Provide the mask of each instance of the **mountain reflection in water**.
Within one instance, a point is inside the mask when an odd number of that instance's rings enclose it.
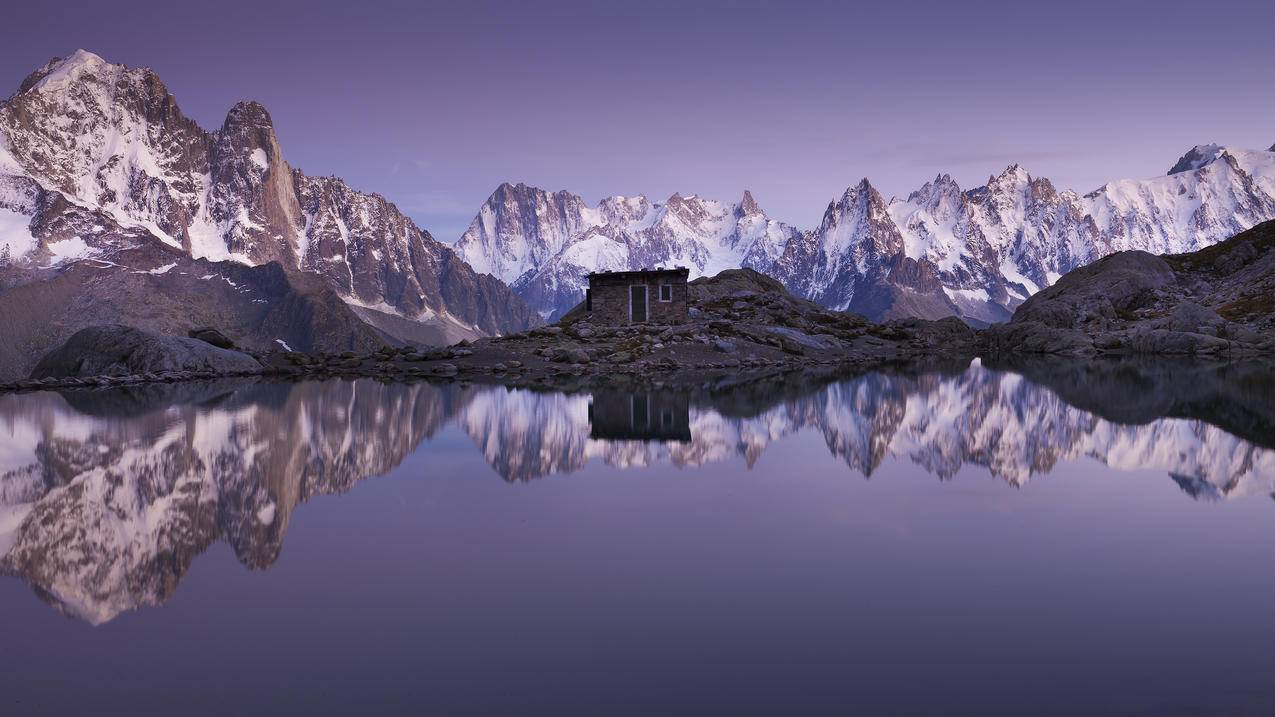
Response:
[[[1018,487],[1063,461],[1088,457],[1117,469],[1162,470],[1196,500],[1271,493],[1275,479],[1271,412],[1275,397],[1267,369],[1259,368],[1112,364],[1036,364],[995,371],[977,363],[953,373],[872,374],[844,380],[801,382],[704,393],[604,391],[588,395],[421,383],[385,384],[369,380],[293,384],[232,381],[122,391],[0,395],[0,569],[24,580],[58,610],[98,625],[129,609],[165,602],[197,556],[220,539],[246,567],[267,568],[277,559],[294,508],[313,496],[346,492],[362,479],[388,472],[446,426],[454,425],[470,437],[495,473],[511,483],[575,471],[596,459],[623,469],[668,463],[681,469],[740,457],[752,469],[770,444],[798,432],[815,431],[850,475],[870,476],[887,460],[906,460],[943,480],[972,465]]]

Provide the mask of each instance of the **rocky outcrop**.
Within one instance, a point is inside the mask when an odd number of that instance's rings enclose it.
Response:
[[[1120,252],[1074,271],[1025,301],[1008,324],[991,327],[984,337],[990,352],[1070,354],[1131,353],[1237,356],[1275,353],[1275,238],[1275,220],[1257,226],[1216,245],[1193,253],[1159,256],[1140,251]]]
[[[163,335],[120,325],[106,325],[82,329],[70,337],[64,344],[45,355],[32,372],[32,378],[51,378],[119,376],[178,371],[209,371],[222,375],[255,373],[261,370],[261,364],[249,354],[217,347],[198,339]]]
[[[20,283],[0,289],[0,375],[0,383],[26,377],[40,357],[79,330],[96,325],[121,323],[149,331],[184,337],[194,328],[215,327],[240,348],[256,351],[282,349],[311,352],[370,351],[386,345],[388,338],[367,324],[321,278],[301,272],[287,272],[276,262],[257,266],[193,259],[176,249],[144,241],[135,247],[115,251],[109,261],[81,261],[54,268],[23,269]]]
[[[725,270],[712,277],[700,277],[688,283],[688,298],[696,304],[703,304],[732,297],[770,293],[779,296],[787,295],[787,291],[779,281],[753,269],[742,268]]]

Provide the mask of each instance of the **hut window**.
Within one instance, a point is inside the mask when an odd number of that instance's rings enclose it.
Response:
[[[661,284],[659,288],[659,302],[671,302],[673,297],[673,286],[670,284]]]

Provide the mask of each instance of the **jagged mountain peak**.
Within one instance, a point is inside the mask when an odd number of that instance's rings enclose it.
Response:
[[[36,89],[52,89],[64,83],[77,81],[83,72],[93,72],[112,65],[96,54],[82,49],[78,49],[66,57],[55,57],[31,74],[20,84],[18,92],[20,94]]]
[[[872,184],[868,178],[864,177],[861,181],[846,188],[840,200],[829,205],[829,210],[843,211],[852,207],[865,207],[872,204],[879,204],[884,207],[885,203],[884,199]]]
[[[940,173],[931,181],[926,183],[919,189],[912,192],[907,199],[907,203],[924,204],[935,204],[946,198],[950,198],[954,201],[959,202],[962,191],[958,184],[949,174]]]
[[[222,127],[250,126],[273,129],[273,121],[268,111],[264,105],[254,100],[244,100],[236,103],[228,112]]]
[[[988,188],[999,189],[1007,189],[1025,186],[1031,182],[1032,178],[1030,174],[1018,163],[1012,163],[1003,170],[999,175],[989,176],[987,184]]]
[[[740,217],[745,217],[764,213],[757,203],[750,190],[745,190],[740,201],[736,206],[736,215]]]
[[[514,182],[504,181],[493,192],[492,197],[496,197],[512,195],[523,195],[535,193],[539,193],[550,195],[556,193],[521,182]]]
[[[1216,144],[1200,144],[1190,149],[1174,164],[1167,174],[1171,175],[1195,170],[1207,165],[1219,158],[1226,151],[1223,146]]]

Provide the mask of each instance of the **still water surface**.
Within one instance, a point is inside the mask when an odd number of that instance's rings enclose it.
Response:
[[[1261,407],[1270,399],[1269,375],[1106,370],[996,371],[977,365],[941,374],[884,375],[699,394],[603,392],[572,394],[365,381],[289,384],[224,383],[124,393],[0,395],[0,571],[0,714],[179,714],[488,713],[587,714],[1271,714],[1275,709],[1275,443]]]

